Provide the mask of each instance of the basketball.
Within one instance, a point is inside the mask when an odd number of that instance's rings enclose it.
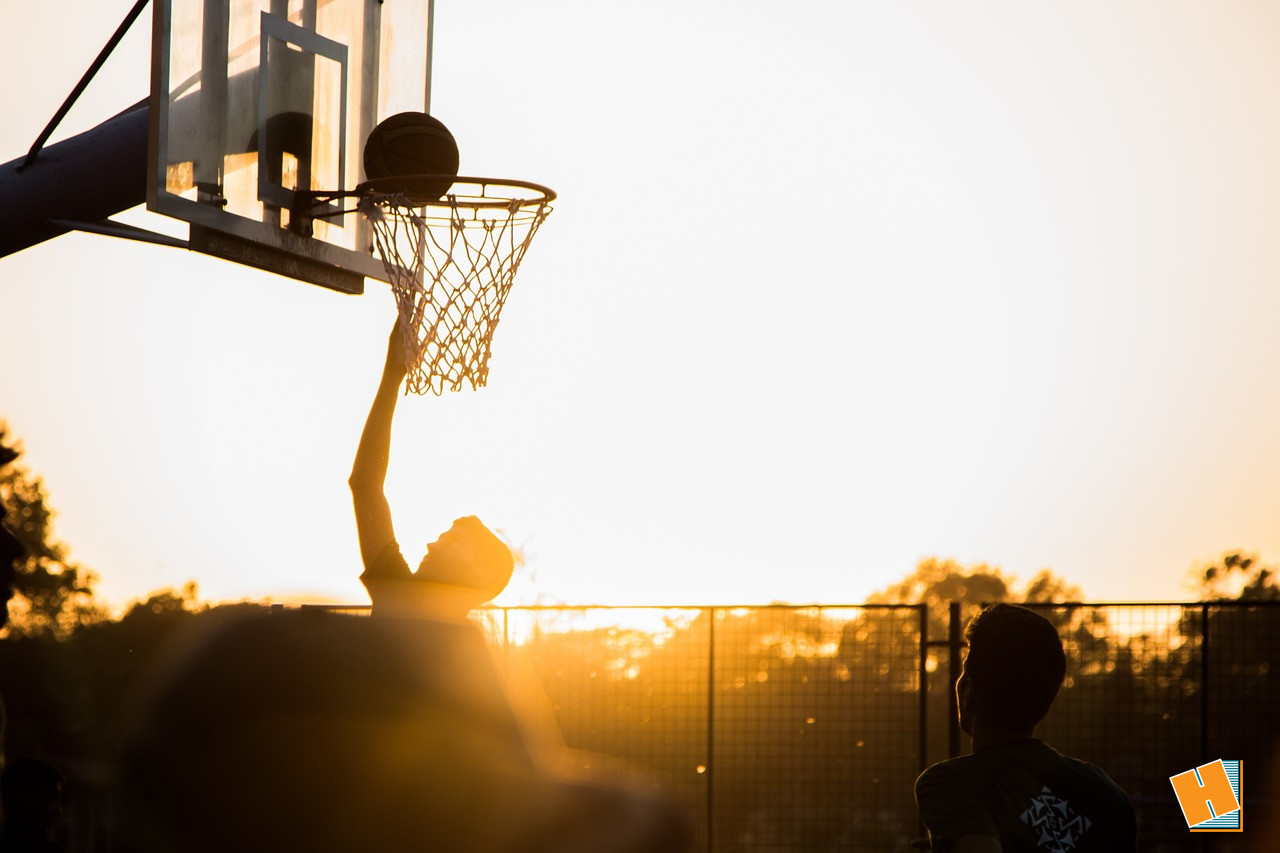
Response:
[[[364,148],[363,157],[366,176],[371,179],[406,178],[403,188],[391,184],[387,189],[402,192],[415,201],[424,203],[438,200],[447,192],[457,174],[459,163],[459,152],[453,136],[441,122],[428,114],[417,112],[405,112],[391,116],[377,125],[369,135]]]

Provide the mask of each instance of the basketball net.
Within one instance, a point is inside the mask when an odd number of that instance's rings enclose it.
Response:
[[[468,382],[474,390],[486,385],[492,338],[516,273],[533,236],[551,211],[552,190],[523,182],[460,178],[439,201],[414,200],[401,192],[378,192],[376,180],[363,194],[358,208],[371,223],[377,248],[395,296],[402,334],[406,369],[406,392],[442,394],[445,389],[456,391]]]

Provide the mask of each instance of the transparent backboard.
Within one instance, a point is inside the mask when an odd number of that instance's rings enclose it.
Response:
[[[372,236],[363,217],[335,203],[304,218],[294,212],[296,192],[350,190],[362,181],[362,144],[376,123],[398,112],[428,111],[432,0],[155,0],[148,208],[190,223],[192,248],[343,291],[362,292],[365,275],[385,280],[385,270],[372,252]]]

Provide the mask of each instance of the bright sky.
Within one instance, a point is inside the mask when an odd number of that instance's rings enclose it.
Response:
[[[925,555],[994,564],[1025,579],[1047,566],[1097,599],[1182,598],[1186,569],[1235,548],[1280,556],[1280,5],[1272,0],[1028,3],[830,0],[614,3],[438,0],[432,108],[460,140],[463,172],[520,177],[554,186],[562,199],[527,256],[497,334],[487,390],[400,401],[389,493],[405,552],[415,553],[458,515],[476,513],[529,553],[529,569],[504,600],[630,603],[852,602],[904,575]],[[195,578],[203,597],[365,601],[346,479],[395,312],[384,284],[354,298],[183,251],[73,234],[0,260],[0,408],[58,509],[56,532],[115,603]],[[7,3],[0,43],[0,161],[22,156],[131,6],[130,0]],[[150,10],[62,126],[55,140],[94,126],[148,92]]]

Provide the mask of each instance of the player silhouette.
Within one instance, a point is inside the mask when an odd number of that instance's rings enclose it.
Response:
[[[466,614],[501,591],[512,574],[511,551],[476,519],[462,518],[430,546],[416,573],[401,558],[383,488],[396,398],[404,374],[398,331],[393,329],[383,375],[359,445],[351,477],[366,585],[377,617],[368,619],[308,610],[254,616],[211,626],[209,633],[175,649],[123,743],[119,764],[122,848],[141,853],[242,851],[246,853],[438,850],[456,853],[682,853],[691,843],[686,818],[661,794],[630,778],[568,776],[534,753],[508,697],[486,640]]]
[[[359,543],[364,569],[361,579],[370,595],[375,617],[426,617],[451,621],[463,620],[470,610],[491,600],[507,587],[515,562],[509,548],[474,515],[460,518],[428,546],[416,572],[410,570],[397,542],[384,486],[390,450],[392,424],[400,386],[406,374],[401,341],[401,326],[398,320],[390,335],[382,377],[364,427],[349,480],[353,498]]]
[[[1136,817],[1128,796],[1097,766],[1062,755],[1032,735],[1046,715],[1064,679],[1067,661],[1054,625],[1034,611],[1007,603],[986,607],[964,630],[969,651],[956,686],[961,728],[973,738],[973,754],[944,761],[927,769],[916,782],[915,797],[935,851],[954,853],[1042,853],[1068,849],[1078,853],[1132,853],[1136,848]]]

